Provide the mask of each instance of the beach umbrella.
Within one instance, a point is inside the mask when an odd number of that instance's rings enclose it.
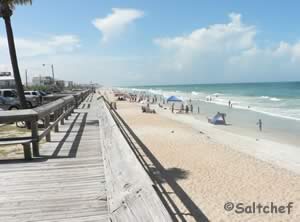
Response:
[[[167,100],[167,102],[182,102],[182,100],[175,96],[170,96]]]

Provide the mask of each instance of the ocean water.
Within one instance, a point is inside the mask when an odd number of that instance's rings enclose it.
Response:
[[[228,101],[230,100],[234,108],[242,109],[265,114],[271,116],[300,121],[300,82],[278,82],[274,83],[244,83],[222,84],[203,84],[181,85],[167,85],[128,87],[130,90],[137,91],[143,91],[147,93],[161,95],[167,98],[168,96],[175,95],[182,98],[184,100],[203,101],[207,101],[208,97],[212,99],[211,103],[223,106],[228,106]]]
[[[153,94],[160,95],[157,102],[162,104],[162,100],[174,95],[182,98],[185,104],[192,104],[194,108],[192,113],[184,115],[171,114],[170,117],[188,124],[195,129],[203,132],[213,140],[229,146],[238,151],[245,153],[261,160],[273,163],[278,166],[299,173],[300,127],[300,82],[283,82],[279,83],[251,83],[229,84],[218,84],[170,85],[129,87],[123,90],[129,92],[152,96]],[[212,117],[218,112],[226,113],[226,125],[212,125],[211,128],[205,128],[208,117]],[[164,109],[160,109],[156,104],[150,105],[158,111],[166,114],[170,111],[171,103],[164,105]],[[257,124],[259,119],[262,120],[262,131],[260,131]],[[245,144],[239,145],[238,138],[244,138]],[[218,128],[218,134],[214,134],[209,129]],[[232,135],[233,137],[223,136],[221,131],[226,131],[226,135]],[[229,99],[233,104],[233,109],[228,106]],[[234,137],[236,137],[237,146],[230,146],[235,143]],[[179,103],[174,106],[178,108],[181,104]]]

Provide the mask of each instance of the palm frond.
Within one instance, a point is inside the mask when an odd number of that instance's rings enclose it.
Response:
[[[7,5],[11,8],[9,9],[14,9],[16,5],[23,5],[30,4],[30,5],[32,4],[32,0],[0,0],[0,5]]]

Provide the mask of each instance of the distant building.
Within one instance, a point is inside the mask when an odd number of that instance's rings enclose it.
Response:
[[[53,83],[53,78],[49,76],[42,76],[38,77],[33,77],[32,80],[32,84],[36,86],[45,86],[52,85]]]
[[[11,74],[10,72],[0,72],[0,88],[15,88],[15,82],[14,78]]]
[[[67,84],[66,87],[69,88],[73,88],[74,84],[73,85],[73,81],[67,81],[66,84]]]
[[[61,87],[59,88],[64,88],[65,86],[65,81],[63,80],[56,80],[55,82],[56,86]]]

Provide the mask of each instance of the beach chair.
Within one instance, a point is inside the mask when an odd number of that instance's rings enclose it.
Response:
[[[150,109],[150,107],[146,106],[142,106],[141,108],[143,113],[156,113],[155,109]]]

